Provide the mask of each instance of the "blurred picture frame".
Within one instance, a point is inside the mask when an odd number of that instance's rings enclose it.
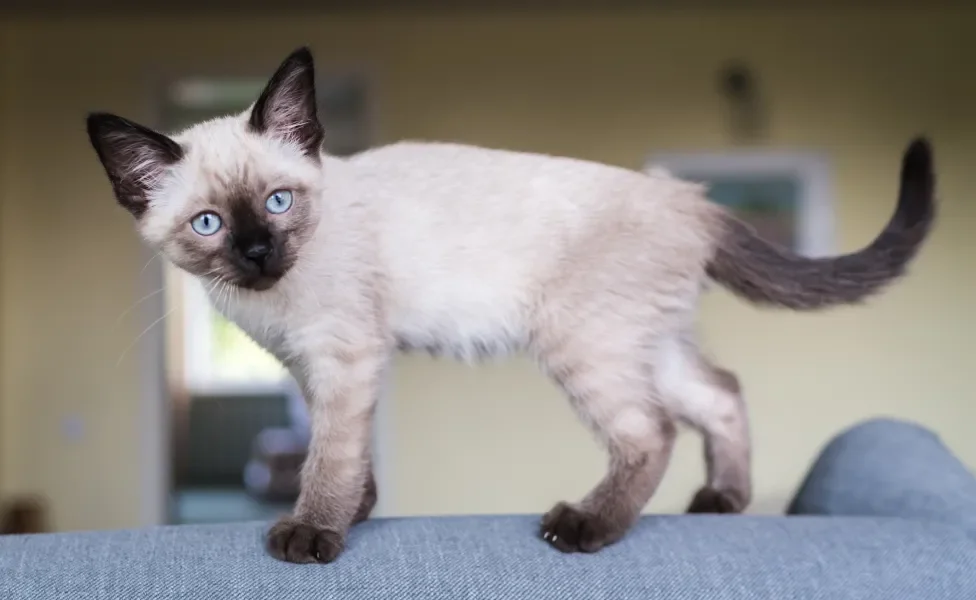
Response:
[[[762,236],[807,256],[822,256],[834,253],[834,217],[833,174],[826,156],[813,152],[765,150],[761,151],[692,152],[653,154],[647,158],[644,167],[645,172],[661,167],[675,176],[708,185],[708,196],[714,201],[730,207],[744,220],[754,226]]]
[[[375,143],[375,105],[374,82],[365,71],[357,70],[323,70],[316,74],[317,113],[326,133],[323,143],[325,150],[334,156],[346,157],[368,149]],[[165,131],[178,130],[204,120],[244,110],[253,103],[266,84],[266,78],[257,76],[224,75],[179,77],[165,84],[159,108],[161,125]]]

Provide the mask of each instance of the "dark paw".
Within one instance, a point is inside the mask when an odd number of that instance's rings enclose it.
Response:
[[[292,518],[285,518],[274,525],[269,531],[266,538],[266,547],[268,552],[272,557],[286,562],[303,564],[314,563],[329,563],[336,559],[342,550],[343,546],[343,536],[335,531],[316,527],[296,520]]]
[[[556,549],[566,553],[581,552],[593,553],[618,540],[623,533],[599,517],[567,503],[559,503],[543,517],[540,529],[540,536]]]
[[[739,494],[731,490],[718,490],[708,487],[704,487],[698,491],[687,509],[687,513],[712,513],[729,514],[740,513],[745,509],[746,503]]]

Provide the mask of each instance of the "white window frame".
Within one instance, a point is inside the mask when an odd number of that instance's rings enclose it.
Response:
[[[655,168],[662,168],[679,177],[696,176],[795,176],[800,183],[799,205],[797,209],[796,237],[797,245],[796,250],[801,254],[813,257],[833,254],[835,246],[833,185],[833,172],[828,158],[820,153],[797,151],[742,151],[694,153],[690,152],[653,154],[645,161],[645,172]]]

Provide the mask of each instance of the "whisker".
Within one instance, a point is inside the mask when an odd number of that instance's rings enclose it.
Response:
[[[141,298],[134,303],[120,314],[115,321],[112,326],[113,328],[118,326],[118,325],[123,318],[143,302],[162,292],[166,289],[164,285],[164,287],[160,288]]]
[[[160,256],[160,255],[159,251],[153,255],[140,271],[140,275],[144,273],[145,271],[154,260]]]
[[[221,306],[223,306],[226,299],[225,295],[227,294],[230,286],[228,280],[222,280],[221,286],[217,294],[216,298],[214,302],[214,305],[219,311]]]
[[[225,280],[218,276],[213,279],[213,280],[209,282],[210,286],[206,288],[206,293],[208,297],[214,292],[218,285],[222,284]]]
[[[157,319],[141,332],[136,338],[123,352],[116,364],[117,369],[129,351],[138,343],[140,339],[159,323],[166,319],[171,314],[175,311],[177,307],[173,307],[162,316]]]
[[[117,317],[112,326],[113,328],[118,326],[122,319],[142,303],[151,298],[166,290],[168,286],[164,286],[146,295],[139,299],[126,309]],[[143,267],[142,272],[152,263],[152,261],[159,257],[160,253],[157,252]],[[201,275],[201,277],[206,277],[220,270],[219,266]],[[216,285],[217,280],[215,280],[214,285]]]
[[[225,300],[225,307],[229,307],[234,301],[236,297],[238,290],[236,286],[229,283]]]

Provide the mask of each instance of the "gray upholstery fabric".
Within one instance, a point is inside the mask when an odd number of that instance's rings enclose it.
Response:
[[[786,517],[688,516],[646,517],[623,541],[594,555],[561,555],[535,536],[538,517],[467,517],[373,520],[356,528],[345,553],[332,565],[290,565],[270,559],[262,551],[261,539],[266,523],[171,527],[137,531],[77,533],[0,539],[0,598],[7,600],[81,600],[138,598],[147,600],[372,599],[398,598],[535,600],[610,599],[755,599],[971,600],[976,597],[976,542],[963,514],[976,500],[971,494],[972,479],[929,432],[900,422],[880,421],[848,431],[829,446],[793,504],[793,511],[819,513]],[[889,448],[881,438],[896,440]],[[897,466],[915,464],[904,472]]]
[[[838,435],[826,446],[806,477],[788,511],[793,514],[864,515],[899,517],[941,522],[976,533],[976,478],[943,444],[936,434],[915,424],[891,419],[875,419],[857,425]]]

